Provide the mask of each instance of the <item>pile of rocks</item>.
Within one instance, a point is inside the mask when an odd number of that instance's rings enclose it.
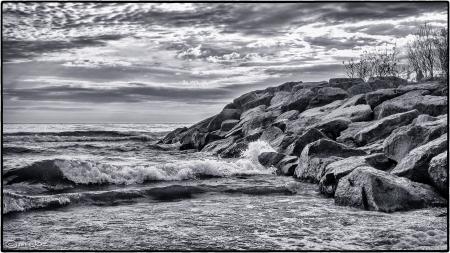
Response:
[[[300,180],[318,184],[320,191],[327,196],[334,197],[337,204],[388,212],[433,206],[442,206],[447,204],[448,194],[447,126],[448,88],[446,83],[435,81],[419,83],[408,83],[402,79],[394,77],[383,78],[371,78],[367,83],[360,79],[339,78],[323,82],[288,82],[279,86],[251,92],[237,98],[219,113],[188,128],[179,128],[168,134],[161,142],[167,144],[178,143],[181,149],[195,149],[205,152],[211,152],[223,157],[238,157],[247,147],[248,143],[259,139],[267,142],[277,151],[262,153],[259,157],[259,161],[262,165],[276,167],[280,175],[293,176]]]

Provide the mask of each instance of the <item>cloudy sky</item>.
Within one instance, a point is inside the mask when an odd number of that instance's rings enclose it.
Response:
[[[447,26],[447,3],[418,2],[398,3],[361,3],[254,3],[185,3],[3,3],[3,114],[5,122],[39,123],[50,122],[123,122],[127,123],[194,122],[216,113],[236,96],[248,91],[277,85],[287,81],[317,81],[344,76],[341,61],[360,54],[362,50],[393,42],[401,47],[410,39],[418,24],[425,22],[438,26]]]

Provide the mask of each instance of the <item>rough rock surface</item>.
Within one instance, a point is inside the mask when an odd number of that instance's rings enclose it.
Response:
[[[449,172],[448,165],[448,151],[446,151],[431,159],[428,170],[428,173],[432,182],[432,183],[444,196],[448,198],[448,170]]]
[[[432,187],[424,184],[413,182],[405,178],[401,178],[367,166],[357,168],[339,181],[335,194],[335,203],[339,205],[343,205],[355,207],[367,210],[372,210],[386,212],[390,212],[402,210],[407,210],[419,208],[439,206],[445,206],[448,202],[438,194],[433,191]]]
[[[403,177],[405,177],[417,182],[422,182],[427,183],[431,181],[428,175],[428,169],[430,160],[435,156],[447,150],[448,148],[448,143],[447,134],[445,134],[440,137],[434,140],[416,148],[410,151],[393,170],[391,173]]]
[[[430,91],[419,90],[415,90],[417,91],[412,91],[390,100],[385,101],[379,105],[375,107],[374,112],[375,118],[379,119],[397,113],[409,111],[414,109],[418,110],[422,114],[428,114],[432,116],[436,116],[447,113],[447,109],[448,105],[447,97],[443,96],[437,96],[427,95]]]
[[[351,148],[344,145],[328,139],[321,139],[307,145],[303,150],[300,156],[299,160],[299,164],[295,171],[295,177],[301,180],[316,183],[320,180],[323,175],[324,170],[326,166],[330,163],[347,157],[364,155],[367,154],[363,151]]]
[[[285,157],[285,155],[275,152],[263,152],[258,156],[258,160],[261,165],[268,167],[273,166],[277,164]]]
[[[246,93],[226,105],[221,112],[190,127],[178,128],[168,134],[158,142],[170,145],[174,148],[199,150],[217,155],[223,158],[239,158],[252,141],[264,141],[276,151],[259,154],[259,162],[265,166],[272,166],[276,168],[279,175],[294,176],[300,180],[319,184],[319,191],[328,196],[335,196],[337,203],[373,210],[389,212],[397,210],[405,210],[443,204],[437,193],[448,198],[447,141],[447,82],[429,81],[417,83],[408,83],[404,80],[396,77],[377,77],[368,80],[343,78],[331,79],[327,82],[289,82],[273,87]]]
[[[437,118],[431,117],[427,118],[426,115],[421,115],[410,124],[399,128],[393,131],[390,136],[386,138],[383,145],[384,153],[390,158],[398,162],[399,162],[414,148],[429,142],[439,137],[443,134],[447,132],[448,127],[447,122],[447,117]]]

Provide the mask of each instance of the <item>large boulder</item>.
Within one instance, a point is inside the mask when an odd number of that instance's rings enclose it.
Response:
[[[221,123],[220,130],[224,132],[230,131],[235,126],[239,123],[239,120],[233,119],[229,119],[231,120],[225,120]]]
[[[420,90],[416,90],[404,94],[395,98],[385,101],[379,105],[375,107],[374,112],[375,117],[378,119],[394,114],[409,111],[414,109],[418,110],[422,114],[427,114],[432,116],[436,116],[447,113],[448,102],[447,97],[443,96],[438,96],[424,95],[429,93],[429,91]]]
[[[374,87],[376,87],[376,83],[383,83],[382,86],[383,87],[397,87],[401,85],[405,85],[407,84],[407,80],[394,76],[387,76],[385,77],[371,77],[369,78],[368,83],[375,83],[375,85],[371,85]]]
[[[413,181],[425,183],[429,183],[431,181],[428,174],[428,169],[430,160],[434,157],[448,149],[448,143],[447,134],[443,134],[442,136],[434,140],[416,148],[410,151],[392,171],[391,173],[401,177],[405,177]]]
[[[262,152],[258,157],[258,162],[262,165],[266,167],[274,166],[275,165],[279,163],[279,162],[286,156],[282,154],[277,152]]]
[[[327,138],[327,136],[323,134],[320,130],[313,128],[311,128],[301,135],[296,137],[286,149],[285,153],[287,154],[296,156],[300,156],[304,148],[307,145],[318,140],[325,138]]]
[[[231,146],[232,146],[236,139],[236,137],[234,136],[227,137],[229,138],[214,141],[209,143],[203,147],[201,151],[203,152],[207,152],[215,154],[219,154],[221,153]]]
[[[372,121],[371,124],[365,127],[358,131],[354,137],[355,142],[360,146],[367,144],[376,140],[384,138],[389,135],[392,131],[401,126],[409,124],[415,118],[420,114],[417,110],[413,110],[407,112],[395,114],[381,119],[376,121]]]
[[[219,154],[220,157],[225,158],[236,158],[240,157],[243,152],[248,148],[248,142],[242,139],[234,141],[230,146],[229,146],[224,150],[222,150]]]
[[[358,105],[365,104],[366,104],[366,102],[365,95],[363,94],[357,94],[359,95],[355,95],[346,100],[345,101],[339,108],[345,108]]]
[[[227,120],[235,120],[239,119],[241,114],[241,110],[237,109],[223,109],[220,113],[213,117],[207,127],[208,131],[214,131],[220,129],[221,127],[222,122],[226,121]]]
[[[402,94],[396,89],[378,89],[380,90],[373,91],[366,94],[365,95],[365,99],[367,104],[372,108],[374,108],[383,102],[387,100],[392,99]]]
[[[368,166],[367,162],[363,156],[354,156],[346,158],[338,160],[327,165],[324,170],[324,174],[320,180],[319,184],[319,188],[320,192],[326,195],[326,196],[333,197],[338,183],[341,178],[347,175],[355,169],[362,166]]]
[[[339,108],[334,110],[330,113],[324,116],[324,120],[341,117],[343,117],[347,118],[353,122],[363,121],[367,121],[371,119],[372,117],[372,110],[369,105],[365,105],[361,104],[359,105],[351,106],[342,108],[342,107]]]
[[[430,116],[421,115],[410,124],[401,127],[393,131],[390,136],[386,138],[383,145],[384,153],[390,158],[398,162],[399,162],[413,149],[439,137],[443,134],[447,132],[448,127],[447,122],[447,117],[438,118],[434,118]]]
[[[299,164],[295,170],[295,177],[301,180],[309,182],[316,183],[322,178],[325,167],[332,162],[345,158],[352,156],[359,156],[367,154],[363,151],[348,147],[344,145],[328,139],[321,139],[307,145],[303,150],[300,156]]]
[[[171,144],[179,141],[179,138],[178,138],[180,134],[188,130],[188,128],[186,127],[180,127],[182,128],[178,128],[167,134],[164,138],[159,141],[159,143],[166,144]]]
[[[253,91],[254,92],[251,92],[244,94],[239,97],[235,99],[234,99],[232,104],[236,106],[237,107],[242,108],[243,105],[258,98],[258,97],[257,93]]]
[[[342,159],[331,163],[327,165],[324,171],[324,175],[321,179],[319,183],[319,188],[320,192],[330,197],[334,196],[335,191],[339,180],[350,173],[355,169],[359,167],[369,166],[377,169],[385,171],[390,170],[395,163],[394,163],[382,154],[380,153],[373,154],[364,156],[354,156]]]
[[[244,111],[258,106],[263,105],[269,106],[272,98],[274,96],[271,94],[263,94],[263,95],[257,98],[242,105],[242,107]]]
[[[373,89],[370,85],[370,84],[364,82],[362,83],[361,83],[354,85],[347,90],[348,93],[352,96],[360,94],[364,94],[373,91]]]
[[[260,137],[260,139],[267,142],[274,148],[278,148],[278,147],[281,143],[284,137],[283,131],[277,127],[273,126],[272,126],[265,128]]]
[[[345,177],[340,179],[335,194],[335,204],[356,207],[361,209],[388,212],[438,206],[447,206],[447,201],[438,194],[429,186],[424,184],[413,182],[405,178],[401,178],[383,171],[378,170],[368,166],[363,166],[355,169]]]
[[[448,151],[446,151],[432,158],[429,165],[428,172],[431,182],[439,191],[442,194],[447,198],[448,198],[448,192],[449,188],[448,179]]]
[[[340,107],[344,102],[344,100],[337,100],[323,106],[312,108],[304,111],[298,115],[297,119],[287,122],[286,123],[286,128],[285,132],[289,133],[300,134],[315,124],[323,120],[325,116],[334,110]]]
[[[312,128],[318,129],[328,137],[331,139],[335,140],[340,134],[343,130],[347,129],[349,125],[352,122],[347,118],[343,117],[340,117],[336,118],[326,118],[322,121],[312,126]]]
[[[279,175],[292,176],[293,176],[295,169],[298,165],[298,157],[294,156],[286,156],[282,159],[276,164],[277,172]]]
[[[333,78],[329,80],[329,84],[331,87],[335,87],[340,88],[346,90],[357,84],[365,83],[364,82],[364,80],[360,78]]]
[[[348,93],[344,90],[340,88],[330,87],[322,87],[324,88],[319,88],[315,93],[314,97],[309,101],[309,106],[311,107],[315,107],[327,104],[336,100],[340,100],[344,99],[348,97]],[[291,108],[294,109],[296,108]]]

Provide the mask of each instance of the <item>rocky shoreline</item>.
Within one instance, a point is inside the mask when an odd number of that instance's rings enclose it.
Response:
[[[331,79],[327,82],[289,82],[278,86],[246,93],[224,107],[221,112],[190,127],[176,129],[164,137],[159,143],[179,145],[180,150],[190,149],[217,154],[222,157],[238,157],[251,141],[262,140],[270,144],[276,152],[265,152],[259,155],[258,160],[262,165],[275,167],[280,175],[292,176],[302,181],[318,184],[320,192],[335,199],[335,204],[357,207],[362,209],[389,212],[447,205],[448,197],[448,87],[445,81],[429,81],[418,83],[411,83],[396,77],[370,78],[366,83],[361,79],[339,78]]]

